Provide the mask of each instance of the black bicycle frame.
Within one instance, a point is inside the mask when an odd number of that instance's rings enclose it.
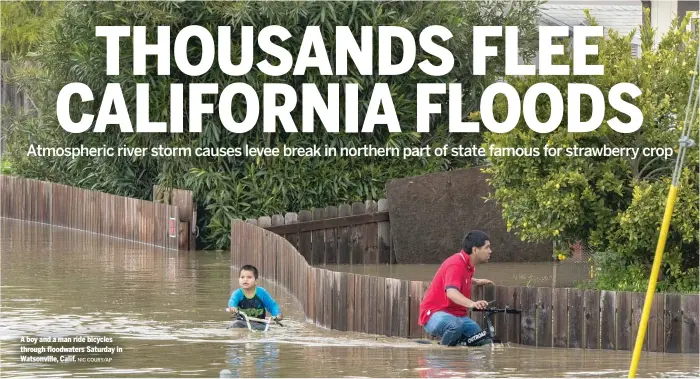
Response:
[[[478,309],[472,309],[472,311],[479,311],[484,312],[484,318],[486,326],[484,330],[480,332],[475,335],[468,338],[466,342],[467,345],[487,338],[491,339],[495,343],[500,343],[501,341],[496,339],[496,331],[492,319],[492,314],[502,313],[519,314],[522,312],[516,309],[510,308],[506,306],[505,308],[487,308],[482,310]],[[474,341],[470,341],[473,337],[477,337]],[[481,335],[484,331],[487,333],[485,335]]]

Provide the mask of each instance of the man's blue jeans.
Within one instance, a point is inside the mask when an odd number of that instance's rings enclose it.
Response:
[[[439,311],[432,314],[430,318],[423,329],[432,336],[441,337],[440,345],[451,346],[455,346],[461,339],[465,339],[476,334],[482,330],[477,323],[467,316],[459,317],[453,315],[446,312]]]

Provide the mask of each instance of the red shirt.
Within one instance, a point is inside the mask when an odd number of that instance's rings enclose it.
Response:
[[[470,257],[463,250],[446,259],[439,268],[434,278],[426,292],[420,306],[419,318],[418,322],[421,326],[425,325],[432,314],[439,311],[443,311],[454,315],[460,317],[468,315],[466,307],[456,304],[449,299],[446,294],[446,289],[452,287],[458,289],[465,297],[470,298],[472,285],[472,278],[476,268],[471,264]]]

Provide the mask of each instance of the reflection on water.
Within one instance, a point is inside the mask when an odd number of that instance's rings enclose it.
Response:
[[[267,281],[262,283],[278,301],[286,316],[284,327],[275,327],[264,333],[225,329],[229,316],[222,311],[236,282],[231,280],[230,262],[228,252],[176,252],[70,230],[1,219],[1,281],[2,321],[0,325],[2,377],[23,376],[217,377],[223,372],[234,377],[481,377],[496,376],[558,377],[566,376],[591,377],[609,376],[626,377],[631,352],[591,351],[527,347],[512,345],[495,348],[444,348],[434,345],[423,345],[404,339],[327,330],[307,322],[297,301],[284,290]],[[37,363],[20,362],[20,346],[33,346],[19,341],[24,337],[109,337],[114,341],[100,345],[122,348],[120,353],[96,355],[113,358],[109,362]],[[638,372],[638,377],[681,376],[699,376],[697,356],[644,353]],[[53,346],[79,346],[74,343],[47,343]]]
[[[574,262],[564,261],[559,263],[549,262],[500,262],[488,263],[477,266],[475,277],[480,278],[491,279],[495,284],[503,286],[561,287],[574,287],[578,284],[590,280],[590,266],[585,262]],[[348,272],[358,274],[417,281],[431,281],[440,265],[435,264],[395,264],[367,265],[332,264],[315,266],[333,271]]]

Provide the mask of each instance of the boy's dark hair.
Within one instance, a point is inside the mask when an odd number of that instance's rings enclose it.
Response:
[[[469,255],[472,254],[472,247],[479,247],[477,248],[483,247],[485,243],[489,238],[485,232],[477,230],[473,230],[466,234],[463,240],[462,245],[463,250]]]
[[[239,276],[242,271],[249,271],[253,272],[254,278],[257,279],[258,279],[258,270],[255,266],[249,265],[245,265],[243,266],[242,266],[239,272]]]

